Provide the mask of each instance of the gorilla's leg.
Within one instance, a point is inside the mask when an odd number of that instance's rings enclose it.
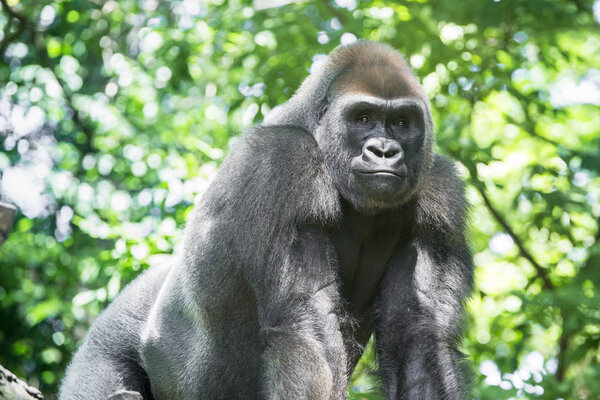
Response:
[[[139,351],[139,334],[148,309],[168,270],[167,266],[153,267],[146,271],[125,288],[113,302],[98,318],[90,330],[87,339],[75,355],[66,372],[59,395],[59,400],[105,400],[120,391],[139,392],[144,399],[151,399],[149,378],[141,365]]]
[[[103,349],[93,347],[87,342],[79,351],[70,366],[65,380],[62,385],[59,399],[64,400],[72,400],[95,399],[99,400],[112,399],[152,399],[150,392],[148,379],[139,364],[125,354],[109,356],[103,353]]]
[[[380,359],[380,367],[388,398],[396,400],[439,399],[455,400],[464,398],[463,372],[461,366],[461,356],[457,349],[462,318],[463,300],[470,291],[471,273],[469,250],[464,244],[455,244],[452,248],[443,246],[437,243],[435,247],[417,241],[397,251],[383,281],[378,307],[376,327],[376,343]],[[430,240],[424,243],[434,243]]]

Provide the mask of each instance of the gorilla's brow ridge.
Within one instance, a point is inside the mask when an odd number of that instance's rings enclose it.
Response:
[[[382,108],[383,109],[393,109],[418,108],[422,114],[424,109],[422,102],[419,98],[411,97],[401,97],[393,99],[389,99],[360,93],[355,94],[342,95],[340,102],[342,107],[346,107],[358,104],[364,104]]]

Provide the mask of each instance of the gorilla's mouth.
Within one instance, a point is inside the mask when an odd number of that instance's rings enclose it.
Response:
[[[386,169],[362,170],[355,171],[364,175],[368,175],[386,177],[393,177],[403,179],[407,178],[407,171],[406,167],[395,170]]]

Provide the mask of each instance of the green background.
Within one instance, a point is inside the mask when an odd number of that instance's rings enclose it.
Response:
[[[365,38],[387,42],[405,54],[432,102],[439,151],[456,160],[472,201],[471,240],[475,258],[477,288],[468,304],[469,316],[463,347],[473,371],[473,399],[600,399],[600,175],[600,3],[586,0],[340,1],[315,2],[255,1],[66,0],[62,1],[0,0],[0,199],[18,204],[20,211],[8,241],[0,250],[0,363],[43,390],[53,400],[64,369],[92,321],[123,286],[145,268],[168,257],[181,242],[182,231],[195,194],[203,192],[227,151],[230,140],[290,97],[313,65],[340,43]],[[382,399],[375,373],[376,361],[370,349],[354,373],[349,390],[352,399]]]

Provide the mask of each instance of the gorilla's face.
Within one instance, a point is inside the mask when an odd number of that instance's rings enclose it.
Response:
[[[425,110],[421,101],[414,98],[384,98],[362,93],[347,93],[334,97],[322,118],[315,136],[330,172],[342,197],[360,211],[371,213],[400,206],[413,192],[418,182],[424,157],[425,123]]]

